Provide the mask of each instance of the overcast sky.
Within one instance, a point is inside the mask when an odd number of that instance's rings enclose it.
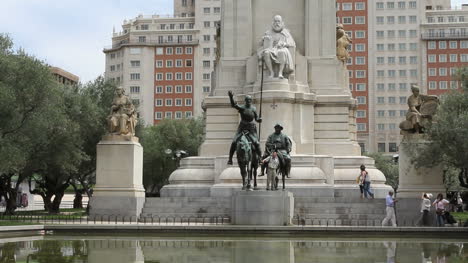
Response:
[[[81,81],[84,82],[92,80],[104,72],[104,55],[102,51],[103,47],[111,44],[112,30],[114,26],[120,32],[122,20],[133,18],[140,14],[173,14],[173,0],[0,0],[0,33],[9,33],[13,39],[16,47],[22,47],[28,52],[52,65],[60,67],[80,77]],[[463,3],[468,3],[468,0],[452,0],[453,5],[459,6]]]
[[[0,0],[0,33],[8,33],[13,38],[16,47],[22,47],[28,52],[52,65],[60,67],[80,77],[82,82],[90,81],[103,73],[105,65],[103,47],[111,44],[112,30],[114,26],[120,32],[122,20],[134,18],[139,14],[173,14],[173,0]]]

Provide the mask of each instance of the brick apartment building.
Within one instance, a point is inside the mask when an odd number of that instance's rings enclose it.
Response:
[[[369,89],[368,74],[369,70],[368,63],[368,21],[367,0],[337,0],[337,23],[343,24],[346,32],[353,40],[350,50],[351,57],[348,61],[347,65],[349,73],[349,87],[352,93],[353,97],[357,99],[357,106],[356,117],[358,137],[358,141],[363,152],[365,149],[365,145],[368,144],[369,132],[368,128],[369,126],[369,105],[368,101],[369,95]]]

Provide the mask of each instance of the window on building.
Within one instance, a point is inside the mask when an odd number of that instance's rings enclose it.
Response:
[[[210,13],[210,9],[208,6],[207,8],[203,8],[204,14],[209,14]]]
[[[381,117],[379,118],[385,117],[385,111],[383,110],[378,110],[377,113],[377,117]]]
[[[210,55],[210,50],[212,49],[208,48],[203,48],[203,55]]]
[[[146,41],[146,36],[139,36],[138,38],[138,42],[141,43],[147,42]]]
[[[386,148],[385,145],[386,147],[385,143],[378,143],[378,152],[386,152]]]
[[[356,2],[355,5],[355,10],[365,10],[365,3],[363,2]]]
[[[380,78],[385,76],[384,71],[385,70],[377,70],[377,77],[381,77]]]
[[[356,99],[357,99],[357,103],[360,105],[366,104],[366,97],[364,96],[357,96]]]
[[[399,64],[406,64],[406,56],[400,56],[399,59]]]
[[[364,52],[365,50],[365,44],[356,44],[356,52]]]
[[[439,68],[439,76],[447,76],[447,68]]]
[[[406,2],[402,1],[399,1],[398,4],[398,8],[401,9],[405,9],[406,7]]]
[[[384,31],[376,31],[376,37],[379,38],[384,38]]]
[[[364,83],[357,83],[356,86],[356,91],[366,91],[366,84]]]
[[[166,60],[166,67],[168,68],[172,68],[173,66],[173,60]]]
[[[392,43],[387,45],[387,49],[390,51],[394,51],[395,49],[395,44]]]
[[[398,30],[398,34],[399,38],[405,38],[406,36],[406,30]]]
[[[410,50],[417,50],[418,48],[418,44],[416,43],[410,43]]]
[[[402,110],[398,111],[400,112],[400,117],[405,117],[407,113],[407,110]]]
[[[408,48],[406,48],[406,43],[399,43],[399,49],[400,51],[404,51]]]
[[[209,93],[210,91],[210,86],[203,86],[203,93]]]
[[[398,16],[398,23],[401,24],[406,24],[406,16]]]
[[[359,118],[366,118],[366,111],[364,110],[358,110],[356,113],[356,117]]]
[[[166,80],[173,80],[173,73],[166,73]]]
[[[130,76],[130,80],[140,80],[140,73],[131,73]]]
[[[342,6],[342,10],[344,11],[348,11],[352,10],[352,5],[353,7],[352,3],[343,3]]]
[[[446,49],[447,47],[447,42],[445,41],[439,41],[439,49]]]
[[[428,44],[428,49],[436,49],[436,42],[434,41],[429,41]]]
[[[156,80],[160,81],[163,80],[163,73],[156,73]]]
[[[396,91],[396,84],[394,83],[389,83],[388,86],[388,91]]]
[[[174,101],[171,99],[166,99],[165,102],[165,106],[168,106],[169,107],[173,105],[172,102]]]
[[[166,54],[168,55],[172,55],[173,53],[173,48],[171,47],[167,47],[166,50]]]
[[[396,115],[396,110],[389,110],[388,112],[388,116],[391,117],[395,117]]]
[[[192,106],[192,99],[190,98],[186,98],[185,101],[185,106]]]
[[[193,52],[193,48],[191,47],[186,47],[185,50],[186,54],[192,54]]]
[[[377,124],[377,129],[380,131],[384,131],[385,129],[385,124]]]
[[[368,130],[366,128],[366,124],[364,123],[357,123],[357,131],[361,131],[360,132]]]
[[[406,104],[407,102],[407,97],[405,96],[400,96],[399,99],[399,103],[402,104]]]
[[[458,82],[456,81],[451,81],[450,84],[450,88],[453,89],[458,89]]]
[[[407,91],[408,90],[407,85],[407,83],[399,83],[399,90],[402,91]]]
[[[392,56],[388,57],[387,58],[388,64],[390,64],[391,65],[396,63],[396,58]]]
[[[365,78],[366,76],[366,71],[364,70],[357,70],[355,71],[356,77],[357,78]]]
[[[387,24],[394,24],[395,22],[395,17],[393,16],[387,16]]]
[[[399,70],[399,77],[407,77],[407,70]]]
[[[448,88],[448,82],[446,81],[440,81],[439,84],[439,89],[440,89],[444,90]]]
[[[157,120],[161,120],[163,115],[163,113],[161,112],[155,112],[155,119]]]
[[[219,14],[221,10],[220,11],[220,7],[214,7],[214,12],[215,14]]]
[[[429,84],[429,88],[430,90],[434,90],[437,89],[437,82],[433,81],[430,81]]]
[[[383,97],[377,97],[377,104],[384,104],[385,102],[385,98]]]
[[[376,60],[377,60],[377,64],[382,65],[380,64],[384,64],[384,57],[377,57]]]
[[[412,9],[416,9],[417,7],[417,2],[415,1],[409,1],[409,8]]]
[[[355,24],[364,24],[366,23],[365,18],[364,16],[356,16],[355,19]]]
[[[380,91],[384,91],[385,89],[385,84],[383,83],[378,83],[377,86],[377,90]]]
[[[397,143],[389,143],[389,152],[398,152],[398,150]]]
[[[391,104],[396,104],[396,98],[392,96],[390,97],[388,97],[388,103]]]
[[[185,75],[185,80],[192,80],[193,79],[192,72],[186,72]]]
[[[192,93],[193,90],[191,85],[186,85],[185,88],[185,93]]]
[[[379,9],[384,9],[384,3],[382,2],[377,2],[376,4],[376,8]]]
[[[161,99],[156,99],[155,102],[155,106],[158,107],[159,107],[163,106],[163,100]]]
[[[183,78],[183,73],[179,72],[175,73],[175,79],[178,80],[182,80]]]
[[[130,86],[130,93],[135,93],[133,94],[137,93],[140,93],[140,86]]]
[[[352,17],[343,17],[342,20],[343,24],[352,24],[352,19],[353,21]]]
[[[203,80],[210,80],[211,78],[211,74],[207,73],[204,73],[203,76]]]
[[[205,60],[204,62],[203,60],[203,67],[206,68],[210,68],[210,61]]]
[[[409,72],[410,72],[410,76],[413,77],[418,77],[418,71],[415,69],[410,69]]]
[[[130,61],[131,63],[131,67],[140,67],[140,61],[138,60],[134,60]]]
[[[384,17],[382,16],[377,16],[376,19],[376,23],[379,24],[384,24]]]
[[[172,112],[165,112],[165,119],[172,119]]]
[[[388,73],[388,77],[392,78],[396,77],[396,70],[388,70],[387,73]]]
[[[181,47],[177,47],[176,50],[176,54],[183,54],[183,48]]]
[[[185,66],[188,67],[192,67],[192,60],[191,59],[187,59],[186,61],[185,59]]]
[[[395,3],[393,2],[387,2],[387,9],[394,9],[395,7]]]
[[[177,98],[176,100],[175,98],[175,106],[183,106],[183,103],[181,98]]]

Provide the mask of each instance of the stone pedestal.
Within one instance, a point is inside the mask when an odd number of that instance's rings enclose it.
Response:
[[[420,211],[421,207],[421,199],[422,193],[432,193],[435,199],[438,193],[445,193],[445,189],[443,181],[443,169],[439,166],[428,168],[416,168],[412,161],[411,151],[413,151],[422,145],[430,143],[423,134],[405,134],[400,145],[399,162],[399,186],[396,197],[399,201],[396,206],[397,212],[397,219],[400,225],[413,225],[417,222],[421,215]],[[430,219],[432,220],[435,216],[434,211],[431,211]]]
[[[123,220],[136,220],[139,216],[143,207],[145,199],[145,191],[142,184],[143,160],[143,148],[138,142],[138,138],[134,137],[114,136],[110,138],[104,138],[97,146],[97,155],[96,184],[91,202],[91,209],[90,213],[91,217],[104,217],[112,215],[127,218]]]
[[[420,198],[423,192],[431,193],[435,196],[439,193],[445,193],[445,189],[443,181],[443,172],[442,167],[438,166],[429,168],[416,168],[412,161],[410,153],[412,150],[416,149],[422,145],[431,143],[425,139],[424,135],[420,134],[409,134],[404,136],[400,145],[399,164],[399,185],[397,197],[400,198]]]
[[[294,200],[292,192],[278,190],[280,191],[243,191],[235,192],[232,198],[232,223],[235,225],[268,225],[275,226],[290,225],[293,216],[294,208]]]

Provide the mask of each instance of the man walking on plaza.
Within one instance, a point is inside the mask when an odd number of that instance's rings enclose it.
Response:
[[[382,226],[387,226],[389,219],[391,222],[393,227],[395,227],[397,226],[396,222],[395,209],[395,204],[397,201],[397,200],[393,198],[393,192],[391,191],[390,190],[388,194],[386,197],[386,216],[382,222]]]

